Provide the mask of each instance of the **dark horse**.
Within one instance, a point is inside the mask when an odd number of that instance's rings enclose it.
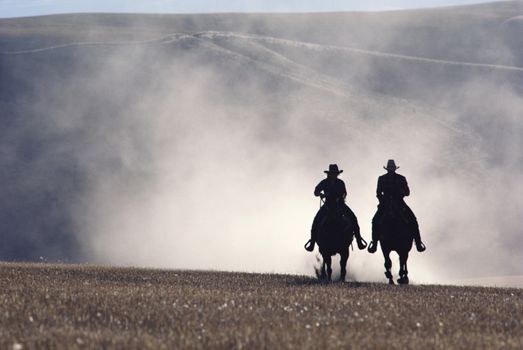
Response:
[[[409,284],[407,265],[408,256],[413,244],[413,236],[410,231],[409,224],[402,214],[402,209],[400,204],[389,200],[385,205],[383,214],[377,226],[379,236],[379,240],[385,261],[384,267],[386,268],[385,275],[388,279],[390,284],[394,284],[393,277],[391,272],[392,262],[389,255],[394,250],[399,256],[400,267],[399,272],[399,279],[396,281],[400,284]]]
[[[331,207],[326,207],[327,211],[321,223],[317,239],[318,247],[323,259],[321,271],[321,278],[326,278],[331,281],[332,270],[331,263],[331,258],[333,255],[340,254],[340,263],[341,271],[340,280],[344,282],[346,275],[346,266],[349,256],[349,248],[354,237],[354,230],[355,226],[352,220],[343,217],[342,208],[342,204],[338,204]]]

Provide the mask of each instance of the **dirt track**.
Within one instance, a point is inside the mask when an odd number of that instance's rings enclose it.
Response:
[[[324,284],[310,278],[298,276],[152,270],[69,265],[4,264],[0,265],[0,349],[63,348],[288,348],[425,348],[523,348],[523,290],[468,287],[430,286],[389,286],[385,284],[357,283]]]

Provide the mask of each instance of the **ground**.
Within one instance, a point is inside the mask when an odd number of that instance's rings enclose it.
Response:
[[[393,286],[377,283],[323,283],[307,276],[118,268],[83,265],[62,265],[1,263],[0,268],[0,349],[51,348],[55,349],[88,348],[265,348],[269,349],[282,348],[310,349],[315,348],[438,348],[442,349],[523,348],[523,289],[513,289],[427,285]]]

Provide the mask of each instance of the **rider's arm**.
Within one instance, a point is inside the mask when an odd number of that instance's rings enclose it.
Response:
[[[321,196],[321,192],[323,191],[323,181],[322,181],[315,187],[314,194],[316,196]]]
[[[376,195],[380,203],[383,197],[382,183],[381,182],[379,177],[378,179],[377,186]]]
[[[342,198],[344,201],[347,195],[347,192],[345,183],[342,180],[341,184],[342,182],[342,189],[343,189],[342,193],[343,191],[342,196]]]
[[[410,194],[410,190],[408,184],[406,180],[406,178],[404,178],[403,189],[403,195],[405,196],[409,196]]]

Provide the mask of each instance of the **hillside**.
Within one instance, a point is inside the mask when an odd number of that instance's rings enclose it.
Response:
[[[520,180],[522,173],[523,57],[519,34],[522,6],[518,1],[465,7],[376,13],[167,15],[77,14],[0,20],[0,178],[1,186],[0,228],[6,243],[0,246],[1,260],[37,260],[109,263],[161,267],[312,273],[313,258],[302,251],[318,203],[310,194],[328,163],[339,162],[349,187],[349,204],[358,215],[365,238],[370,238],[370,222],[375,209],[375,182],[388,158],[395,158],[414,191],[409,201],[418,217],[429,250],[423,257],[413,256],[410,270],[416,279],[433,282],[454,278],[522,274],[520,216],[523,206]],[[351,257],[349,271],[358,280],[376,280],[382,277],[381,259],[357,252]]]
[[[308,277],[283,275],[154,270],[75,265],[13,264],[0,264],[0,304],[3,316],[0,320],[0,347],[5,348],[45,348],[63,349],[108,347],[113,348],[289,348],[312,349],[317,348],[406,349],[518,348],[523,347],[523,291],[519,289],[505,289],[445,286],[390,286],[385,284],[351,283],[324,284]]]
[[[47,46],[82,41],[98,41],[147,40],[175,33],[194,33],[210,31],[220,31],[261,35],[299,41],[366,49],[416,56],[426,56],[441,59],[467,61],[473,57],[485,63],[502,63],[501,56],[505,47],[499,43],[504,22],[521,15],[523,5],[517,0],[488,4],[433,9],[366,13],[283,14],[199,14],[195,15],[97,14],[75,14],[1,20],[0,28],[2,32],[1,51],[11,51],[32,48],[43,43]]]

